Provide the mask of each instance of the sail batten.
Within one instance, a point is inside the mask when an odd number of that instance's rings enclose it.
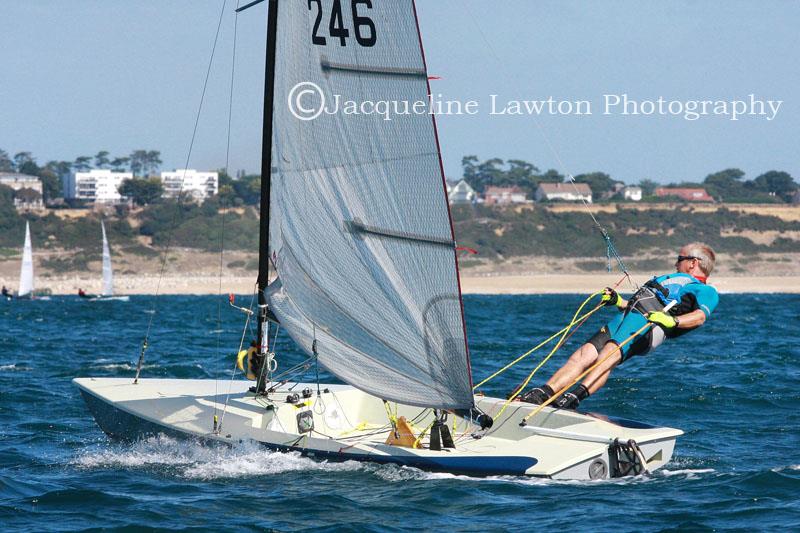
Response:
[[[354,231],[369,234],[393,238],[403,239],[420,242],[442,245],[454,248],[455,244],[453,240],[413,234],[394,230],[369,226],[357,219],[346,222],[346,226]]]
[[[412,0],[355,1],[353,9],[331,13],[331,2],[279,2],[278,7],[273,121],[269,253],[279,276],[266,292],[271,309],[292,338],[310,355],[314,345],[320,363],[342,380],[381,398],[413,405],[440,408],[468,408],[473,402],[453,239],[433,120],[429,114],[404,114],[387,121],[380,115],[323,112],[311,120],[300,118],[292,102],[300,89],[320,92],[326,100],[345,99],[360,102],[428,100],[427,78]],[[299,102],[304,109],[314,100]]]
[[[368,67],[358,65],[332,62],[323,56],[320,63],[323,70],[336,70],[346,72],[351,72],[363,74],[370,74],[396,76],[406,76],[427,78],[427,75],[424,69],[414,68],[395,67],[385,66],[372,66]]]

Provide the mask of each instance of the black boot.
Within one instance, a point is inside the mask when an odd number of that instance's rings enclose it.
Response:
[[[531,390],[519,397],[520,401],[539,405],[547,401],[555,392],[547,385],[542,385]]]
[[[557,408],[574,410],[577,409],[582,400],[588,397],[590,394],[587,388],[582,384],[573,392],[566,392],[556,400],[553,404]]]

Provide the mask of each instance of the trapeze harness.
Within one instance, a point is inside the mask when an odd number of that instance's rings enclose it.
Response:
[[[688,285],[703,284],[700,280],[690,275],[681,273],[675,273],[652,278],[633,294],[623,312],[620,323],[624,323],[633,312],[645,317],[651,312],[662,311],[669,303],[678,302],[667,312],[672,316],[679,316],[701,308],[693,292],[684,290]],[[655,325],[632,343],[625,359],[631,356],[645,354],[662,344],[665,338],[675,338],[695,329],[680,329],[676,328],[666,331],[659,325]],[[599,351],[605,343],[612,339],[613,334],[609,324],[590,340]]]

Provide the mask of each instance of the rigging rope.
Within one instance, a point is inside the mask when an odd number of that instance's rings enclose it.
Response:
[[[222,321],[222,289],[223,279],[224,245],[226,210],[226,202],[224,197],[220,196],[218,190],[218,195],[221,199],[222,214],[221,219],[219,271],[217,318],[217,335],[216,346],[217,356],[221,358],[222,354],[221,347]],[[230,149],[232,106],[234,90],[235,68],[237,33],[238,12],[235,11],[234,20],[230,87],[229,100],[227,131],[225,165],[225,172],[228,176]],[[217,405],[215,401],[214,406],[214,420],[216,420],[217,412]],[[217,394],[217,380],[215,377],[215,398]],[[238,8],[239,0],[236,3]]]
[[[600,291],[589,296],[580,306],[575,313],[569,326],[563,330],[563,334],[557,343],[550,352],[530,373],[521,385],[517,389],[505,402],[499,412],[494,417],[496,421],[507,408],[527,386],[535,374],[563,345],[571,328],[580,322],[576,319],[585,306],[595,297],[601,295],[603,291]],[[604,305],[601,303],[592,310],[590,314],[594,313]]]
[[[179,211],[177,204],[169,228],[166,246],[162,255],[161,267],[153,300],[153,305],[137,366],[135,378],[133,383],[137,384],[144,361],[145,353],[158,305],[158,299],[161,284],[166,268],[168,256]],[[227,0],[223,0],[219,18],[205,77],[202,91],[187,155],[178,196],[178,202],[182,191],[194,144],[208,84],[219,37]]]
[[[622,348],[646,331],[655,325],[649,321],[627,338],[616,346],[614,350],[588,368],[570,383],[555,393],[546,401],[540,405],[523,419],[520,425],[524,425],[528,419],[538,413],[546,406],[553,402],[592,371],[606,361],[615,354],[620,352]],[[667,311],[675,305],[674,301],[664,308],[664,311]]]
[[[524,425],[527,420],[542,410],[546,406],[553,402],[592,371],[598,367],[614,355],[620,352],[622,348],[654,325],[648,322],[627,338],[614,348],[614,350],[588,368],[570,383],[552,395],[548,400],[541,404],[529,414],[523,418],[521,425]]]
[[[598,310],[601,306],[598,306],[580,317],[546,339],[497,371],[473,387],[473,390],[477,390],[481,386],[485,384],[507,370],[547,344],[555,338],[571,328],[576,322],[581,322],[588,318]],[[594,293],[590,298],[595,297]]]
[[[600,305],[585,314],[571,322],[566,326],[520,356],[474,386],[472,391],[474,391],[521,361],[569,329],[577,323],[573,333],[592,315],[604,306]],[[600,291],[589,296],[579,308],[577,314],[585,305],[590,299],[604,292]],[[614,290],[625,280],[624,276],[613,285]]]
[[[586,298],[578,308],[569,324],[508,364],[485,379],[476,385],[473,389],[474,390],[488,382],[518,363],[560,335],[562,337],[548,355],[540,362],[520,385],[516,387],[501,409],[494,418],[497,419],[505,410],[510,403],[523,391],[535,374],[565,343],[592,315],[605,306],[602,302],[589,311],[579,316],[584,307],[595,297],[603,294],[604,291],[599,291]],[[615,283],[613,288],[615,289],[626,279],[625,275]]]
[[[229,388],[225,400],[221,416],[217,428],[217,432],[221,432],[230,397],[232,393],[232,387],[236,372],[237,366],[235,361],[231,372],[231,376],[229,382]],[[250,312],[246,313],[247,316],[245,324],[243,328],[238,351],[237,354],[242,350],[247,332],[250,319],[253,315],[252,309],[255,302],[257,291],[257,285],[255,290],[251,295],[251,301],[249,307]]]

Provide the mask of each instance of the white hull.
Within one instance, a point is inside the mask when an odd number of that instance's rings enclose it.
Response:
[[[656,427],[571,411],[545,408],[523,427],[518,423],[537,406],[523,403],[514,403],[481,439],[471,436],[480,428],[459,417],[454,435],[455,449],[429,450],[427,436],[422,442],[423,447],[415,449],[384,444],[389,433],[387,413],[381,400],[347,385],[320,385],[325,392],[296,404],[286,403],[287,395],[308,388],[316,391],[316,384],[288,384],[265,399],[247,391],[252,382],[219,380],[143,379],[135,386],[130,378],[79,378],[74,380],[102,430],[115,439],[133,440],[160,433],[181,437],[229,443],[251,440],[277,450],[296,450],[308,456],[334,460],[355,460],[408,465],[424,469],[483,475],[523,475],[563,479],[609,478],[619,473],[616,468],[616,454],[609,454],[613,439],[635,439],[650,472],[670,461],[676,438],[683,433],[678,429]],[[399,406],[398,415],[413,421],[416,430],[427,428],[432,420],[431,412],[417,407]],[[504,400],[476,396],[477,407],[490,414],[498,411]],[[298,431],[298,413],[312,412],[314,428],[309,434]],[[221,418],[221,431],[214,433],[214,414]],[[447,423],[452,432],[453,415]]]

